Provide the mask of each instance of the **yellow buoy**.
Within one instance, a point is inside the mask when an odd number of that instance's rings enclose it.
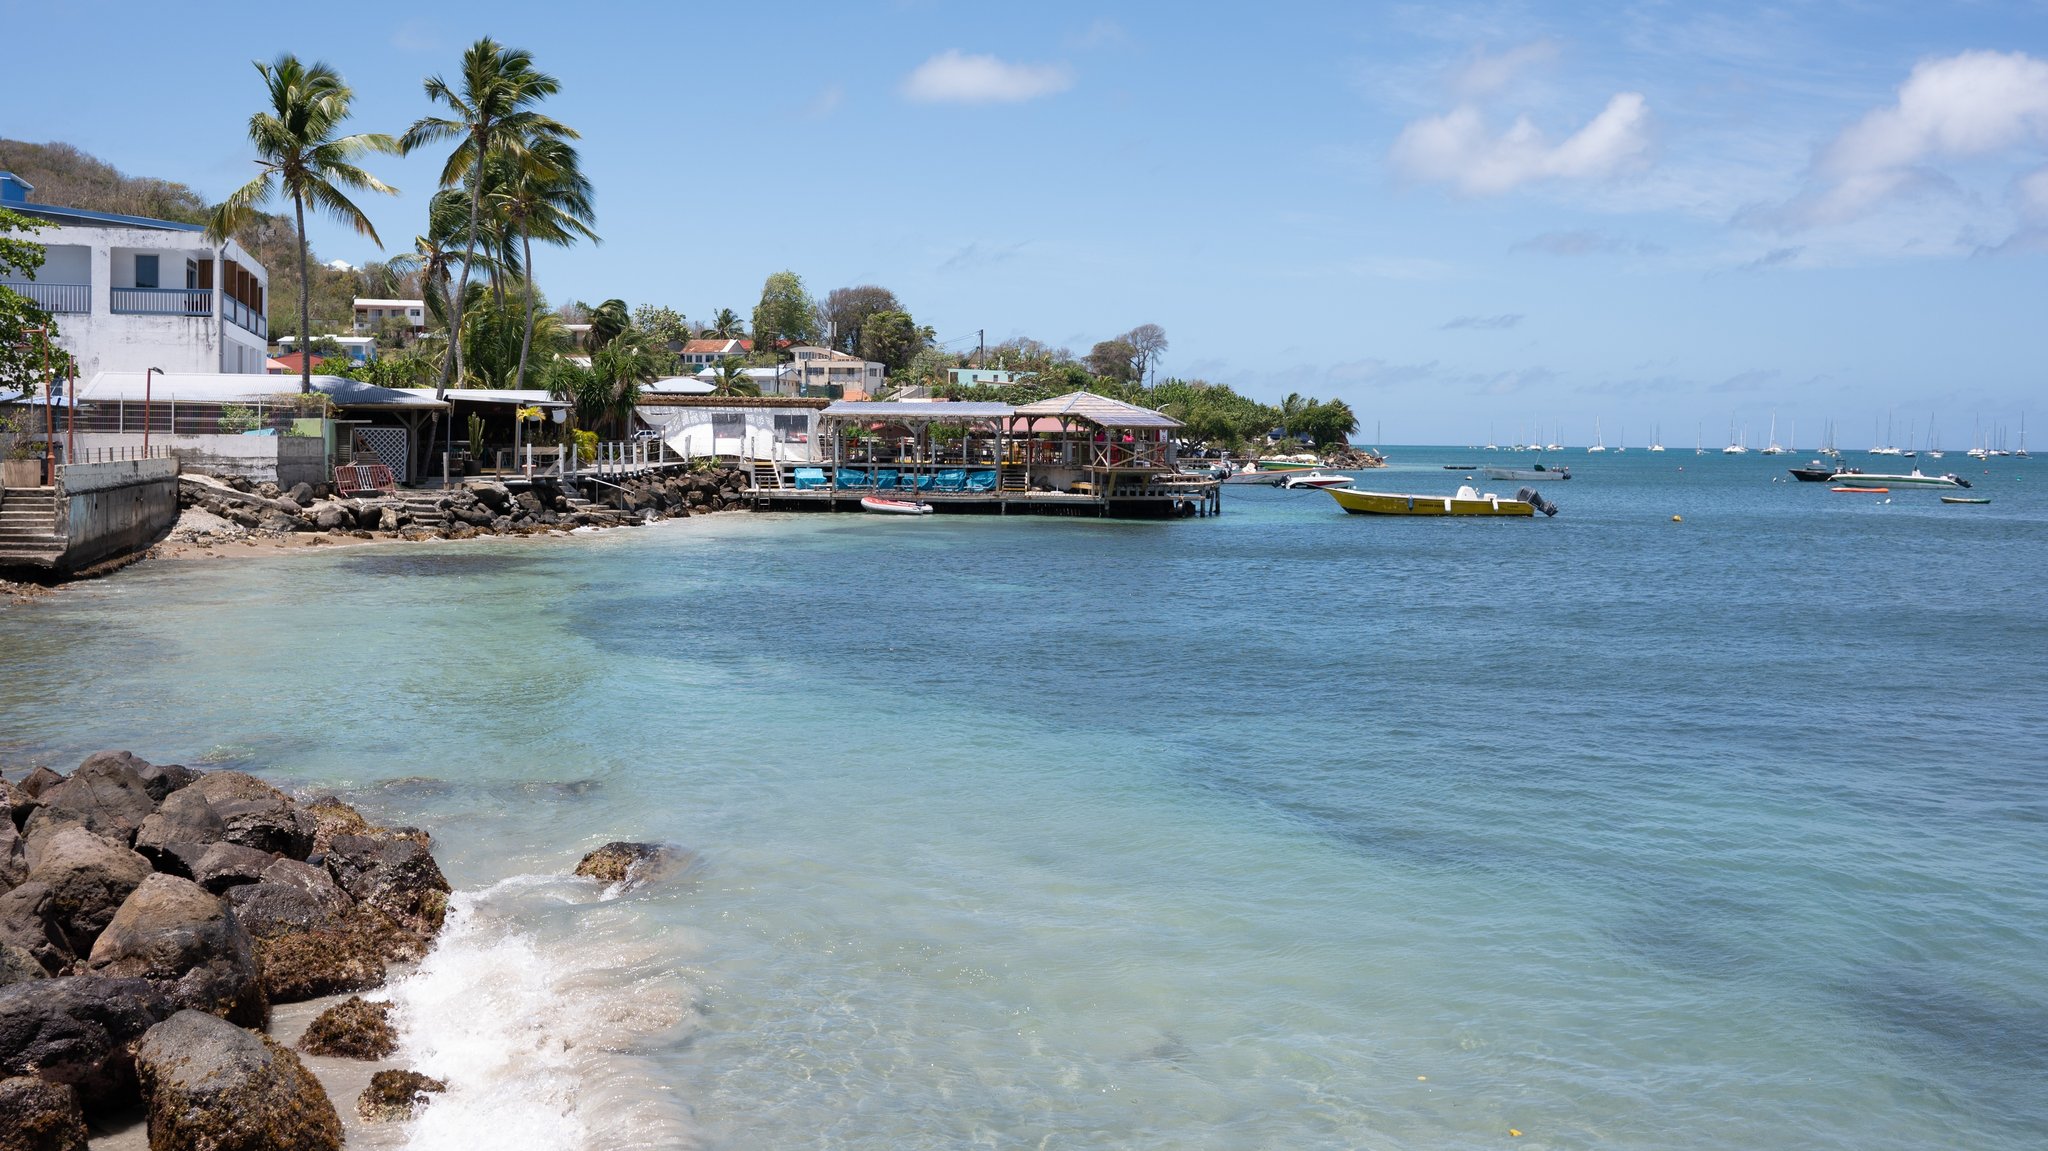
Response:
[[[1511,1137],[1520,1137],[1522,1133],[1516,1129],[1510,1128],[1508,1133],[1509,1133]]]
[[[1683,523],[1682,516],[1677,514],[1671,516],[1671,521],[1675,523]]]

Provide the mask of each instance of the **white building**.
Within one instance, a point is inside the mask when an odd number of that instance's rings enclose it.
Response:
[[[33,203],[26,200],[33,187],[10,172],[0,171],[0,206],[47,222],[31,239],[48,250],[45,263],[30,282],[11,269],[0,267],[0,283],[32,299],[57,319],[58,344],[76,358],[81,380],[109,371],[262,374],[267,362],[267,271],[236,243],[208,244],[202,226]]]
[[[832,349],[813,346],[800,346],[792,349],[792,362],[781,366],[776,392],[785,395],[834,398],[871,397],[880,391],[886,379],[886,365]]]
[[[386,320],[402,321],[408,334],[416,337],[425,333],[427,325],[425,301],[417,299],[375,299],[359,298],[354,301],[353,330],[359,334],[375,334]]]
[[[751,341],[744,339],[712,337],[687,340],[679,355],[682,364],[690,368],[701,368],[715,365],[727,358],[744,358],[751,352]]]

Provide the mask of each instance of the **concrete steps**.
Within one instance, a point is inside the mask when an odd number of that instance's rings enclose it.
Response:
[[[56,516],[54,490],[45,488],[17,489],[7,489],[0,501],[0,565],[11,563],[32,563],[43,564],[54,561],[66,548],[68,540],[55,532]]]
[[[449,519],[446,511],[437,506],[444,494],[437,492],[401,491],[398,496],[405,506],[413,524],[420,527],[440,529],[448,527]]]

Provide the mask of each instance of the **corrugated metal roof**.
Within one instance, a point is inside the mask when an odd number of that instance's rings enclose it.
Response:
[[[146,393],[157,401],[180,400],[211,403],[241,403],[297,389],[297,377],[222,373],[158,373],[146,389],[144,372],[101,372],[78,387],[81,402],[142,401]],[[433,399],[431,389],[423,396],[331,375],[313,375],[312,390],[326,394],[338,407],[366,409],[441,409],[449,406]]]
[[[553,396],[544,389],[528,389],[450,388],[446,397],[451,401],[515,404],[522,406],[567,407],[567,402]],[[406,388],[397,390],[431,399],[437,394],[435,388]]]
[[[843,401],[835,401],[823,410],[824,415],[868,419],[882,419],[905,422],[1000,419],[1008,417],[1016,410],[1009,405],[989,402],[915,402],[893,401]]]
[[[1015,412],[1019,416],[1041,417],[1064,417],[1078,419],[1104,427],[1127,428],[1177,428],[1182,426],[1181,422],[1154,410],[1140,407],[1086,391],[1077,391],[1065,395],[1016,407]]]

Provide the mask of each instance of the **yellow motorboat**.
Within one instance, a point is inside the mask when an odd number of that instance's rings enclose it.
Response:
[[[1514,498],[1503,498],[1492,493],[1481,494],[1467,484],[1450,496],[1373,492],[1349,488],[1323,488],[1347,512],[1355,514],[1413,516],[1533,516],[1539,509],[1549,516],[1556,513],[1556,506],[1531,489],[1521,489]]]

